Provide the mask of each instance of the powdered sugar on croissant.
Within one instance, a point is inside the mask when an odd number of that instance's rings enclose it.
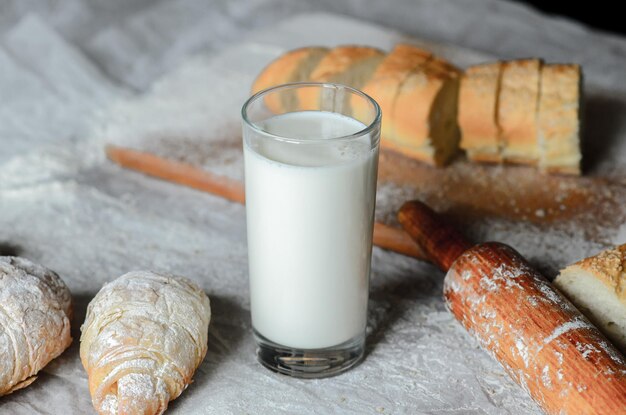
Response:
[[[36,378],[36,373],[52,360],[61,354],[71,343],[70,325],[71,313],[71,295],[67,287],[57,274],[24,258],[14,257],[0,257],[0,395],[7,394],[31,384]]]
[[[103,287],[89,305],[81,337],[80,354],[83,365],[88,373],[90,390],[94,406],[99,414],[162,414],[166,409],[169,401],[178,397],[191,381],[193,374],[204,358],[207,350],[207,339],[210,316],[210,305],[208,297],[193,283],[185,278],[160,275],[145,271],[129,272]]]

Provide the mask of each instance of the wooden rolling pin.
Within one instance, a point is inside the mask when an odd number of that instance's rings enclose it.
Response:
[[[105,148],[109,159],[121,166],[130,169],[155,177],[216,195],[238,203],[245,203],[244,187],[242,183],[229,178],[213,174],[207,171],[188,164],[165,159],[153,154],[117,146],[110,145]],[[375,245],[405,255],[421,259],[427,259],[419,247],[403,230],[377,222],[374,226],[374,232],[373,241]]]
[[[513,248],[503,244],[490,242],[473,246],[426,205],[414,201],[405,203],[397,216],[407,232],[423,249],[427,256],[447,274],[444,283],[444,294],[448,308],[460,322],[503,367],[514,380],[549,414],[626,414],[626,361],[619,351],[606,340],[592,324]]]

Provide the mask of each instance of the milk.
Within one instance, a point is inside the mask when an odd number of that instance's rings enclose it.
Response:
[[[273,140],[251,140],[244,136],[245,178],[252,324],[256,331],[266,338],[281,345],[301,349],[313,349],[334,346],[364,334],[366,323],[378,153],[377,147],[372,149],[369,136],[356,141],[325,140],[323,145],[295,144]],[[362,130],[366,127],[356,120],[334,113],[314,111],[304,111],[276,116],[264,122],[263,129],[275,135],[305,140],[350,135]]]

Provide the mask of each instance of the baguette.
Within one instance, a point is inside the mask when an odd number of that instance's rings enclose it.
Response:
[[[595,256],[584,259],[563,269],[554,281],[554,285],[592,321],[622,352],[626,354],[626,244],[601,252]]]
[[[582,84],[580,65],[551,64],[543,66],[541,73],[541,89],[538,112],[538,138],[540,153],[539,166],[543,172],[579,175],[581,158],[579,138],[581,88]]]
[[[539,157],[539,152],[537,136],[537,113],[540,83],[540,73],[542,62],[538,59],[525,59],[503,63],[501,86],[498,100],[498,117],[497,121],[501,129],[503,149],[502,154],[505,161],[513,163],[537,165]]]
[[[275,86],[288,83],[307,81],[311,73],[325,55],[329,52],[329,48],[319,47],[306,47],[287,52],[266,66],[253,83],[252,89],[252,93],[256,93],[262,90]],[[275,94],[271,94],[265,97],[265,102],[267,106],[273,113],[277,113],[297,107],[296,98],[296,94],[292,91],[285,91],[281,95]]]
[[[362,46],[340,46],[333,49],[323,57],[317,66],[310,75],[310,82],[336,83],[347,85],[360,90],[372,76],[385,55],[381,50],[375,48]],[[323,107],[325,97],[320,96],[320,90],[316,88],[307,88],[298,90],[299,110],[317,110]],[[350,99],[343,102],[347,106],[343,112],[350,114]]]
[[[500,129],[497,121],[498,109],[498,96],[500,85],[502,69],[502,62],[495,62],[469,67],[461,77],[459,95],[458,121],[462,133],[460,146],[466,151],[469,159],[473,161],[484,162],[502,162],[500,138]]]
[[[374,98],[380,106],[383,115],[381,133],[383,142],[394,135],[393,128],[393,109],[396,97],[402,82],[411,72],[424,63],[433,55],[429,52],[424,50],[407,44],[398,44],[394,48],[379,65],[369,82],[363,87],[362,91]],[[353,99],[352,104],[353,114],[356,119],[363,120],[367,119],[368,110],[361,99]]]
[[[383,146],[432,165],[440,166],[445,164],[454,156],[458,149],[459,133],[456,119],[459,79],[459,70],[440,58],[433,58],[410,73],[402,83],[396,98],[392,115],[395,127],[394,134],[391,139],[383,142]]]
[[[444,165],[452,159],[460,147],[466,150],[469,160],[479,162],[502,162],[534,165],[547,173],[580,174],[580,135],[581,68],[577,65],[544,65],[540,58],[488,63],[470,67],[464,73],[447,61],[425,50],[406,44],[398,44],[386,57],[379,49],[363,46],[341,46],[331,49],[309,47],[289,52],[268,65],[255,81],[253,91],[286,82],[306,81],[344,84],[362,90],[378,102],[382,111],[381,146],[426,163],[438,166]],[[362,100],[344,98],[336,94],[322,97],[317,88],[302,88],[297,93],[289,91],[266,98],[267,106],[274,112],[329,109],[340,110],[367,124],[369,120],[369,110]]]

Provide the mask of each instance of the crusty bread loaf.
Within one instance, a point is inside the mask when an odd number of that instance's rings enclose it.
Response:
[[[393,128],[393,110],[396,97],[402,82],[415,69],[426,62],[432,55],[430,52],[407,44],[398,44],[394,48],[384,59],[379,65],[371,79],[365,85],[362,89],[362,91],[374,98],[380,106],[383,115],[381,133],[383,142],[394,135]],[[359,99],[353,99],[352,104],[353,114],[356,119],[362,120],[366,118],[368,109],[364,105],[364,101]]]
[[[317,66],[310,75],[309,80],[313,82],[325,82],[342,84],[350,86],[357,89],[361,89],[369,80],[374,73],[377,67],[383,59],[385,55],[381,50],[375,48],[363,46],[353,46],[339,46],[333,49],[323,57]],[[319,95],[320,89],[302,89],[298,91],[300,110],[315,110],[320,108],[320,103],[323,98]],[[344,111],[350,114],[350,109],[345,107]],[[346,100],[345,105],[350,106],[350,101]]]
[[[563,269],[553,283],[562,292],[624,353],[626,353],[626,244],[604,251],[595,256],[580,261]]]
[[[322,47],[306,47],[289,51],[267,65],[261,73],[256,79],[252,87],[252,94],[267,88],[287,83],[299,82],[308,80],[312,71],[316,68],[321,59],[328,53],[329,49]],[[286,91],[280,95],[272,94],[265,97],[265,103],[272,112],[277,113],[289,108],[294,108],[296,105],[296,94]]]
[[[501,162],[500,129],[497,122],[498,100],[502,68],[502,62],[494,62],[468,67],[461,79],[459,94],[458,120],[461,131],[461,147],[465,149],[470,160],[482,162]]]
[[[540,153],[539,166],[542,171],[579,175],[581,158],[579,138],[581,87],[581,70],[579,65],[551,64],[542,66],[541,77],[541,88],[538,112],[538,140]]]
[[[537,164],[539,157],[537,134],[537,112],[540,83],[540,73],[542,62],[538,59],[522,59],[503,63],[501,85],[499,96],[498,123],[501,129],[503,146],[502,153],[505,161],[514,163]]]
[[[445,164],[454,156],[458,149],[459,132],[457,122],[457,105],[459,78],[457,69],[442,59],[438,58],[433,58],[410,73],[402,83],[395,101],[392,117],[394,121],[394,135],[382,143],[385,147],[391,148],[408,156],[430,164],[439,166]]]

